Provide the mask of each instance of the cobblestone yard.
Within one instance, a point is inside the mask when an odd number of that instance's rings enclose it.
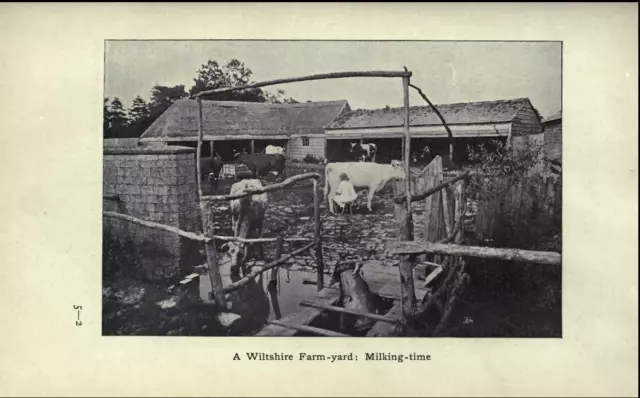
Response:
[[[391,183],[382,191],[375,195],[370,213],[366,207],[366,198],[359,197],[359,207],[354,208],[353,214],[330,214],[327,201],[323,199],[321,206],[321,213],[323,245],[323,257],[326,264],[333,265],[340,254],[361,256],[366,260],[377,260],[388,266],[398,264],[397,257],[385,254],[385,241],[396,239],[396,225],[393,209]],[[265,222],[264,237],[290,237],[294,236],[312,238],[314,230],[313,209],[313,194],[311,186],[305,186],[300,182],[300,186],[269,193],[269,205]],[[214,206],[216,235],[232,235],[229,207],[228,203],[219,202]],[[288,262],[298,267],[315,266],[314,252],[307,252],[306,255],[293,258]],[[423,217],[424,204],[421,202],[413,204],[416,234],[421,234]],[[267,259],[273,259],[276,244],[268,244],[265,248]],[[284,249],[285,253],[303,245],[305,242],[285,243]],[[229,191],[221,183],[219,191]]]

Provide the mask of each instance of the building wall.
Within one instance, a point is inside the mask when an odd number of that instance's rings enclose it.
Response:
[[[103,210],[121,213],[145,220],[157,222],[193,232],[201,230],[197,194],[195,151],[190,148],[171,146],[150,146],[134,148],[114,147],[105,147],[103,151]],[[131,239],[135,247],[135,252],[131,254],[143,268],[145,276],[152,281],[170,283],[187,272],[190,267],[200,262],[198,243],[179,237],[175,234],[133,224],[127,221],[104,217],[103,231],[123,239]]]
[[[539,119],[538,119],[532,106],[523,106],[518,112],[512,121],[511,130],[511,136],[514,137],[528,135],[538,134],[542,133],[542,126]]]
[[[562,153],[562,127],[561,120],[557,121],[551,122],[545,125],[544,134],[545,155],[551,159],[561,159]]]
[[[291,160],[302,160],[306,155],[310,154],[317,158],[326,158],[325,149],[325,140],[324,136],[312,135],[314,136],[308,136],[309,140],[308,146],[303,145],[303,137],[297,136],[290,137],[287,147],[287,157]]]

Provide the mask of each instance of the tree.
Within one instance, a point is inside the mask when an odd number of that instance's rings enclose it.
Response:
[[[106,138],[109,136],[109,132],[111,124],[110,121],[111,119],[109,105],[109,99],[110,98],[106,97],[103,100],[103,137]]]
[[[115,97],[110,104],[108,98],[105,98],[103,102],[103,110],[104,114],[103,121],[103,127],[104,129],[103,134],[104,138],[122,138],[128,136],[128,126],[129,122],[126,111],[125,111],[121,101],[118,97]]]
[[[150,118],[150,111],[148,106],[146,102],[138,95],[133,101],[131,107],[128,112],[129,124],[129,129],[131,134],[139,137],[146,129],[150,124],[149,120]]]
[[[147,105],[149,114],[146,124],[147,127],[153,123],[157,118],[173,104],[176,100],[188,98],[188,94],[185,90],[185,85],[168,86],[156,85],[151,90],[151,98],[149,104]]]
[[[220,65],[217,61],[210,60],[197,71],[197,75],[194,81],[194,85],[190,90],[190,94],[193,95],[206,90],[242,85],[250,83],[253,72],[237,59],[232,59],[224,65]],[[229,92],[212,94],[201,97],[206,100],[229,101],[258,102],[283,103],[298,103],[294,98],[284,98],[285,92],[279,89],[274,95],[259,88],[254,89],[238,90]]]

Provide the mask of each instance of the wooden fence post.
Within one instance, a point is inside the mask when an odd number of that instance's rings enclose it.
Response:
[[[323,289],[324,285],[324,264],[322,254],[321,224],[320,209],[320,189],[318,179],[313,178],[314,205],[314,216],[315,226],[314,231],[315,251],[317,267],[317,290],[319,291]]]
[[[196,161],[198,196],[203,232],[206,236],[212,238],[214,235],[213,220],[209,219],[213,217],[213,211],[210,203],[202,200],[203,195],[201,181],[201,167],[200,163],[203,137],[203,123],[202,100],[198,97],[197,104],[198,102],[199,118],[198,129],[199,133],[197,146]],[[217,255],[215,245],[215,241],[205,242],[205,252],[212,291],[212,298],[216,306],[219,310],[223,310],[226,306],[225,296],[223,290],[222,280],[219,271],[217,263]]]
[[[402,322],[406,323],[407,319],[411,319],[416,306],[416,301],[413,274],[413,258],[409,255],[400,255],[399,272],[400,276],[402,307]],[[404,241],[413,240],[413,224],[410,218],[407,202],[394,204],[397,227],[397,236],[399,240]],[[395,186],[395,195],[403,195],[405,190],[404,181],[396,181]],[[410,325],[406,325],[410,331]]]

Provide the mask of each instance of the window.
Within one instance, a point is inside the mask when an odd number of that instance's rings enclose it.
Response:
[[[310,137],[302,137],[302,145],[305,146],[309,146],[310,139],[308,138]]]

